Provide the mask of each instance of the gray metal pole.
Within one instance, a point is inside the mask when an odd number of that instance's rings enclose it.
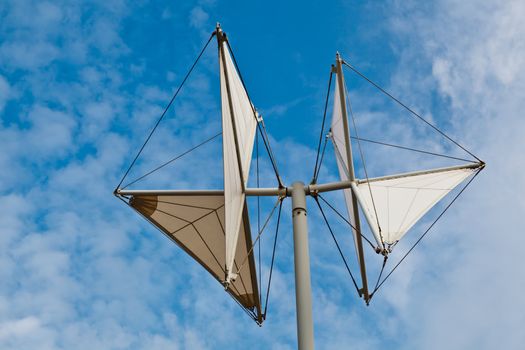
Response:
[[[339,95],[342,112],[342,118],[344,131],[347,161],[349,178],[350,182],[355,181],[355,177],[353,164],[351,144],[348,123],[348,117],[346,101],[346,91],[343,72],[342,69],[342,60],[338,52],[336,55],[336,72],[338,81]],[[369,295],[364,253],[362,242],[360,220],[359,216],[357,199],[354,191],[352,191],[352,205],[354,213],[354,222],[356,229],[355,237],[361,274],[362,288],[360,291],[360,295],[362,293],[364,300],[368,303],[370,297]]]
[[[297,325],[298,345],[298,350],[314,350],[314,344],[311,286],[310,265],[308,239],[308,233],[306,209],[306,196],[304,183],[300,182],[295,182],[292,186],[292,208],[294,239],[294,254],[295,276],[296,302]]]

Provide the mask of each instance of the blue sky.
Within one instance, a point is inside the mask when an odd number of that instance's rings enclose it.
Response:
[[[489,165],[460,200],[367,307],[357,298],[313,201],[309,205],[316,346],[320,349],[495,349],[519,349],[525,341],[523,285],[521,217],[525,211],[522,155],[524,147],[525,30],[522,24],[525,7],[520,1],[461,1],[441,0],[423,4],[417,1],[353,2],[225,2],[209,0],[193,2],[111,1],[3,1],[0,5],[0,283],[0,349],[182,349],[255,348],[292,349],[296,347],[293,265],[289,204],[285,204],[267,322],[260,328],[251,322],[205,271],[171,243],[111,195],[115,185],[218,21],[228,34],[252,99],[264,117],[285,183],[295,180],[310,181],[329,71],[337,49],[349,61],[476,153]],[[136,174],[219,131],[216,47],[214,41],[135,170]],[[347,71],[347,80],[361,135],[456,155],[465,155],[411,120]],[[147,185],[216,187],[222,180],[217,142],[181,164],[165,169]],[[409,158],[405,153],[389,153],[370,147],[364,150],[373,175],[437,165],[424,157]],[[330,217],[349,257],[353,245],[342,224]],[[328,155],[320,177],[327,181],[337,179],[334,159]],[[263,236],[263,277],[267,276],[271,238]],[[262,159],[262,177],[269,178],[268,162]],[[377,272],[379,261],[370,264],[371,273]],[[334,195],[332,199],[342,206],[341,198]]]

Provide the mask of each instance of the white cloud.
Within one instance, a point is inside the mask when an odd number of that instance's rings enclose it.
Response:
[[[99,102],[91,102],[86,104],[85,109],[83,115],[83,136],[90,140],[97,139],[98,136],[107,131],[109,127],[111,122],[115,116],[116,112],[113,108],[109,101],[103,101]]]
[[[10,337],[16,337],[18,338],[28,336],[28,334],[34,332],[41,325],[38,319],[34,317],[27,317],[22,319],[6,323],[0,325],[0,339],[4,339]]]
[[[525,274],[519,263],[520,248],[525,242],[516,227],[520,226],[521,214],[525,209],[521,199],[525,192],[518,175],[524,171],[521,152],[525,147],[522,135],[525,127],[521,112],[525,107],[521,94],[525,82],[523,28],[519,23],[525,12],[525,6],[520,1],[492,2],[465,2],[441,1],[434,4],[430,13],[413,17],[415,9],[404,3],[399,3],[393,19],[395,23],[409,23],[408,18],[415,19],[409,29],[400,24],[401,45],[410,43],[401,53],[412,58],[423,53],[423,62],[431,62],[431,73],[424,64],[400,68],[399,77],[415,74],[432,74],[442,96],[452,103],[450,118],[453,123],[453,132],[488,163],[488,167],[479,177],[454,211],[426,242],[427,247],[418,257],[429,261],[424,267],[414,271],[412,279],[403,294],[412,301],[396,311],[406,330],[406,348],[444,349],[467,349],[519,348],[525,339],[518,325],[524,322],[525,299],[516,292],[524,287]],[[443,254],[453,250],[456,255]],[[416,83],[412,89],[422,89]]]
[[[190,15],[190,25],[198,29],[203,29],[204,25],[205,25],[209,18],[209,16],[207,12],[200,6],[196,6],[191,10]]]
[[[169,8],[165,8],[162,12],[161,17],[164,20],[168,20],[172,18],[174,16]]]
[[[40,41],[29,43],[12,42],[6,41],[0,47],[0,56],[5,65],[25,69],[35,69],[49,64],[59,57],[59,50],[55,45]]]
[[[288,102],[272,106],[261,111],[263,112],[260,112],[265,114],[263,115],[276,116],[281,116],[285,115],[288,111],[305,100],[307,98],[305,97],[300,97]]]
[[[174,82],[176,78],[176,74],[174,72],[168,71],[166,74],[166,80],[171,83],[172,82]]]
[[[9,83],[4,77],[0,75],[0,113],[2,113],[6,103],[9,100],[10,96],[10,92],[11,88]]]
[[[27,144],[20,143],[23,148],[27,147],[26,151],[31,157],[44,158],[52,158],[61,157],[72,152],[72,139],[74,130],[76,123],[73,117],[65,113],[37,105],[30,112],[28,117],[31,122],[32,126],[25,136]]]
[[[112,18],[100,17],[93,22],[89,31],[90,34],[89,41],[91,45],[99,50],[106,55],[120,55],[128,52],[129,50],[121,39],[119,33],[119,22],[114,21]]]

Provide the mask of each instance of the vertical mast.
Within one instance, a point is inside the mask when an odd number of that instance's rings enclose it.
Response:
[[[340,103],[342,111],[342,119],[344,132],[346,152],[347,157],[346,161],[348,166],[348,175],[351,182],[355,181],[355,177],[351,145],[349,132],[345,85],[342,67],[342,60],[338,52],[336,55],[336,72],[338,84]],[[359,212],[357,199],[354,191],[352,191],[352,197],[353,215],[356,231],[356,243],[362,282],[362,287],[361,292],[367,304],[369,300],[369,295],[366,271],[363,247],[360,226]]]
[[[314,350],[314,342],[312,306],[310,266],[306,204],[306,196],[304,184],[301,182],[294,182],[291,189],[292,199],[293,233],[294,243],[294,259],[295,277],[297,328],[298,350]]]

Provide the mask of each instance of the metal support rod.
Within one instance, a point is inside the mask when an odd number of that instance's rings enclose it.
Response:
[[[142,190],[127,190],[117,189],[114,194],[125,195],[175,195],[188,196],[193,195],[197,196],[214,195],[224,195],[224,190],[168,190],[164,189]],[[476,169],[484,167],[485,163],[478,163],[440,168],[392,175],[374,178],[370,178],[368,182],[373,182],[378,181],[409,177],[413,176],[437,173],[455,170],[466,169]],[[320,193],[351,188],[353,184],[349,181],[341,181],[322,184],[312,184],[307,187],[307,195],[314,193]],[[246,188],[245,193],[248,196],[290,196],[291,192],[291,188]],[[366,183],[368,180],[355,179],[356,184]]]
[[[164,189],[142,190],[127,190],[117,189],[114,194],[123,195],[162,195],[185,196],[224,196],[224,190],[211,190],[207,189],[197,190],[175,190]],[[290,196],[291,190],[286,188],[246,188],[245,196],[278,196],[285,197]]]
[[[314,350],[314,345],[312,307],[310,265],[308,239],[307,214],[306,211],[306,190],[303,182],[295,182],[292,186],[292,206],[293,226],[294,248],[295,281],[298,347],[299,350]]]
[[[289,192],[288,194],[286,186],[281,188],[246,188],[245,194],[248,196],[276,196],[285,197],[289,196]]]
[[[344,132],[347,161],[349,181],[351,182],[355,181],[355,176],[353,162],[352,153],[348,123],[348,117],[346,101],[346,91],[342,66],[342,60],[338,52],[336,55],[336,70],[338,85]],[[369,299],[369,295],[365,261],[362,241],[362,237],[359,231],[361,230],[357,199],[355,194],[352,190],[351,197],[352,197],[353,219],[356,229],[354,233],[354,237],[356,245],[360,269],[362,285],[360,293],[368,304]]]
[[[433,169],[418,171],[407,173],[403,173],[373,178],[369,178],[368,181],[365,179],[355,179],[355,182],[357,185],[369,182],[372,183],[378,181],[389,180],[393,179],[404,178],[421,175],[437,173],[456,170],[465,169],[478,169],[484,167],[484,163],[478,163],[454,166]],[[344,189],[351,188],[351,181],[340,181],[336,182],[333,182],[321,184],[313,184],[309,185],[310,193],[320,193],[327,192]]]
[[[224,196],[224,190],[206,190],[208,189],[200,190],[175,190],[163,189],[141,190],[125,190],[117,189],[115,192],[116,195],[133,195],[131,196],[139,195],[153,195],[162,196],[166,195],[177,196]]]
[[[402,178],[406,178],[414,176],[432,174],[445,172],[450,171],[466,169],[476,169],[484,167],[486,163],[480,162],[478,163],[464,164],[455,166],[445,167],[425,170],[403,173],[390,175],[379,177],[366,179],[356,180],[356,183],[359,184],[369,182],[371,183],[377,181],[382,181],[395,179]]]

